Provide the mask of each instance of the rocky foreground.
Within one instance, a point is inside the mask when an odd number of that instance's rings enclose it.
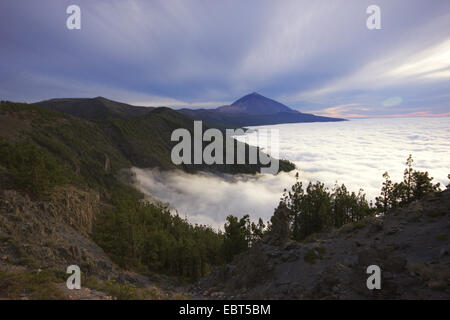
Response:
[[[187,285],[176,280],[153,274],[144,275],[122,270],[112,262],[90,237],[94,217],[105,205],[94,191],[65,187],[55,191],[49,199],[35,200],[11,190],[3,190],[0,194],[0,299],[172,299],[189,298],[212,299],[450,299],[450,190],[433,194],[402,209],[392,212],[386,218],[374,217],[319,234],[314,234],[301,243],[289,240],[286,226],[281,223],[272,224],[273,232],[268,234],[248,251],[235,257],[232,263],[216,269],[207,277],[200,280],[189,290]],[[79,265],[84,273],[91,275],[83,278],[81,291],[66,290],[65,281],[68,276],[65,271],[69,264]],[[381,269],[381,290],[368,290],[366,284],[368,276],[366,270],[369,265],[378,265]],[[275,213],[278,218],[283,215],[283,210]],[[281,217],[273,221],[284,221]]]
[[[236,257],[231,264],[217,269],[207,277],[191,288],[194,296],[218,299],[450,299],[450,189],[443,192],[432,194],[421,200],[411,203],[408,207],[392,212],[385,218],[374,217],[321,234],[315,234],[302,243],[290,241],[285,235],[284,238],[269,236],[257,243],[248,251]],[[365,271],[369,265],[378,265],[381,269],[381,290],[369,290],[365,284],[369,275]]]
[[[109,204],[102,202],[98,193],[91,189],[83,190],[70,186],[56,188],[47,199],[33,199],[14,190],[0,190],[0,299],[53,299],[86,300],[135,299],[177,299],[184,298],[184,287],[173,279],[155,274],[142,275],[135,272],[121,270],[92,239],[92,230],[95,216]],[[69,290],[66,286],[66,280],[69,276],[65,270],[71,264],[79,266],[82,272],[81,290]]]

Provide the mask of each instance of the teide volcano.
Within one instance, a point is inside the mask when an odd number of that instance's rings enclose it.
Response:
[[[255,92],[254,92],[239,99],[230,105],[228,106],[223,106],[216,109],[218,111],[228,113],[237,113],[260,114],[272,114],[280,112],[296,112],[296,111],[276,101],[263,96]]]
[[[254,92],[239,99],[230,105],[222,106],[215,109],[181,109],[180,112],[189,116],[197,120],[205,121],[211,124],[221,125],[229,127],[236,127],[279,124],[286,123],[319,122],[346,121],[345,119],[325,117],[300,112],[292,109],[281,103],[263,96],[261,94]]]

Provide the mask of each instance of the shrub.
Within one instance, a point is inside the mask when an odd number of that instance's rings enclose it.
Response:
[[[45,271],[37,272],[29,271],[17,273],[8,273],[0,270],[0,292],[7,297],[11,299],[18,299],[24,296],[32,299],[45,300],[63,299],[64,297],[62,292],[54,284],[59,280],[52,271],[46,270]]]
[[[322,247],[315,247],[317,248],[312,248],[308,250],[304,257],[304,261],[311,264],[315,264],[316,260],[319,259],[323,259],[324,256],[326,252],[326,249]]]
[[[8,143],[0,137],[0,165],[6,167],[13,178],[16,187],[32,194],[40,194],[44,193],[56,185],[67,183],[72,175],[54,156],[47,151],[39,148],[35,144],[23,142],[13,143]]]

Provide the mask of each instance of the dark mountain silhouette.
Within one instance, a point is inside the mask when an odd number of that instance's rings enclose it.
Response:
[[[256,115],[267,114],[272,114],[280,112],[291,112],[295,113],[296,111],[274,100],[265,97],[255,92],[254,92],[239,99],[230,105],[228,106],[223,106],[216,109],[217,111],[225,113],[244,113]]]
[[[318,116],[311,114],[299,112],[290,108],[283,104],[254,92],[239,99],[230,105],[219,107],[215,109],[186,109],[176,110],[180,113],[196,120],[201,120],[205,122],[211,127],[222,129],[261,125],[269,125],[285,123],[320,122],[345,121],[345,119],[334,118]],[[97,97],[95,98],[64,98],[52,99],[34,103],[36,105],[90,120],[105,120],[118,118],[123,119],[133,119],[146,115],[155,108],[151,107],[135,106],[128,104],[107,99],[103,97]]]
[[[180,112],[197,120],[201,120],[207,122],[212,125],[220,125],[228,127],[237,127],[263,125],[269,125],[287,123],[318,122],[322,122],[345,121],[345,119],[318,116],[311,114],[299,112],[290,108],[283,104],[254,92],[239,99],[230,105],[222,106],[215,109],[181,109]]]
[[[64,98],[47,100],[35,103],[35,105],[46,107],[53,110],[88,119],[97,120],[104,120],[112,118],[117,118],[132,119],[149,113],[149,112],[155,108],[149,107],[135,106],[107,99],[103,97],[98,97],[94,98]]]

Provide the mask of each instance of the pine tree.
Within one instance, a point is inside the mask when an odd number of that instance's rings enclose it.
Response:
[[[387,214],[390,209],[391,209],[392,205],[393,184],[387,171],[382,175],[385,180],[382,185],[381,193],[380,197],[376,197],[375,200],[376,200],[375,204],[380,213]]]
[[[414,161],[411,154],[410,154],[406,161],[406,167],[404,171],[404,179],[403,184],[404,182],[404,188],[403,192],[404,196],[402,200],[402,203],[409,203],[413,197],[412,184],[414,170],[412,169],[412,165]]]

